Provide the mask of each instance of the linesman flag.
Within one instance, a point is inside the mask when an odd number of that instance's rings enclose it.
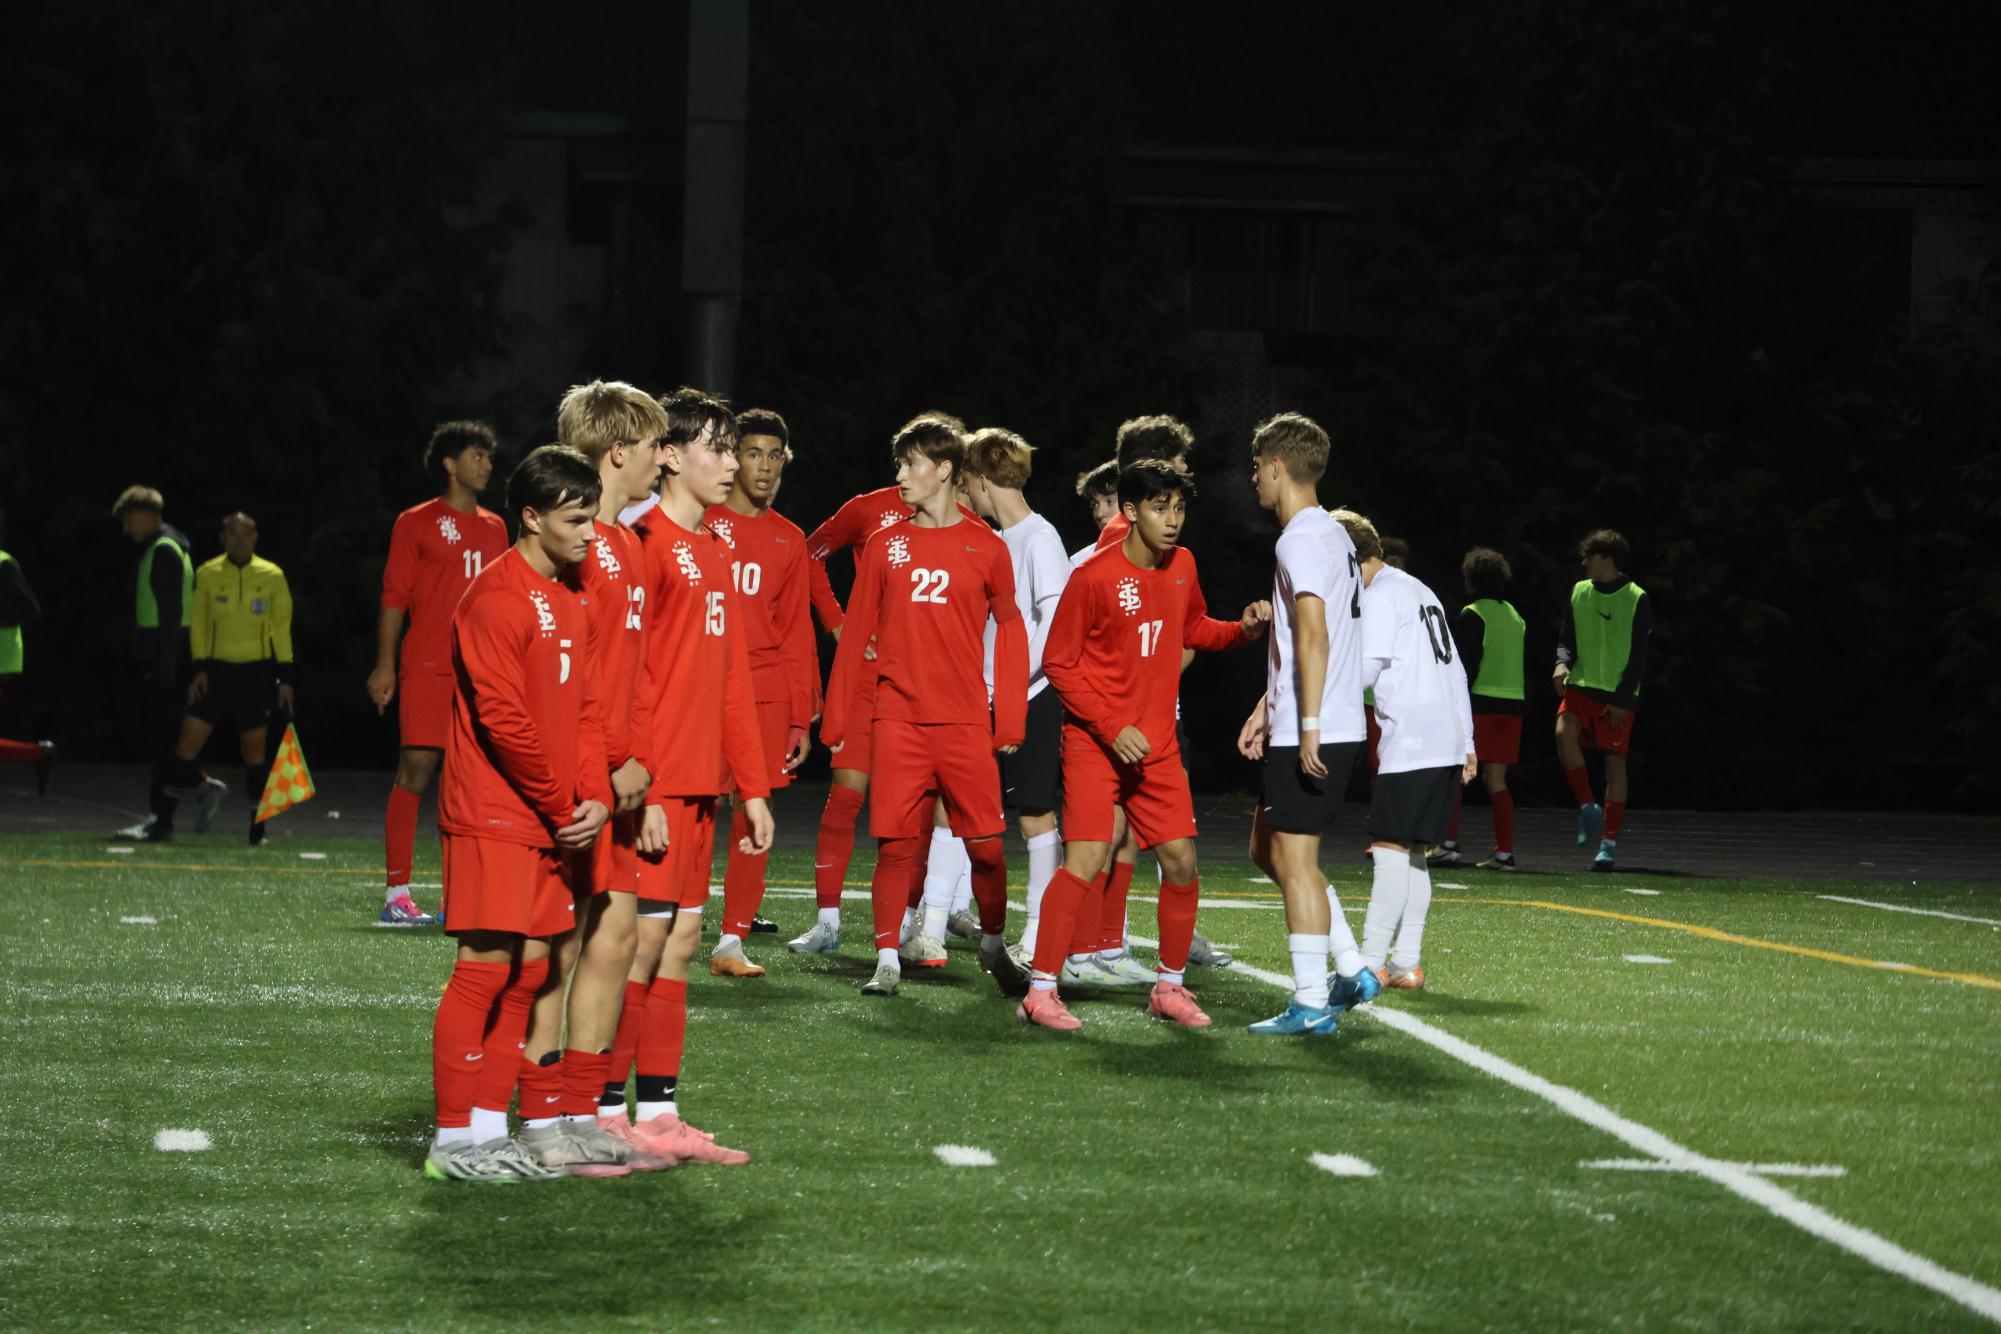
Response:
[[[255,817],[256,822],[261,823],[315,796],[315,788],[301,750],[294,725],[288,723],[276,751],[268,778]]]

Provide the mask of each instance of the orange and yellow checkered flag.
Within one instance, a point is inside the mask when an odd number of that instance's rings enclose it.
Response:
[[[313,797],[315,788],[301,750],[294,726],[288,723],[273,760],[271,770],[255,816],[256,822],[261,823]]]

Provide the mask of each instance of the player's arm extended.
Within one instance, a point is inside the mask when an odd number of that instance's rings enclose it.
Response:
[[[523,598],[520,611],[502,610],[501,599],[489,597],[454,616],[454,633],[463,680],[470,693],[473,713],[486,740],[486,750],[504,778],[554,831],[570,824],[573,806],[569,783],[560,781],[545,749],[527,697],[525,664],[528,648],[537,632]]]
[[[821,742],[831,748],[845,739],[846,709],[861,673],[875,671],[875,665],[865,657],[877,625],[883,575],[878,543],[865,547],[859,560],[855,585],[829,681],[821,729]]]
[[[1092,682],[1083,661],[1085,647],[1097,614],[1093,585],[1085,578],[1072,578],[1059,601],[1045,645],[1042,671],[1068,712],[1099,742],[1107,747],[1127,725],[1137,725],[1137,717],[1121,716],[1114,702]]]
[[[1183,629],[1183,641],[1186,646],[1201,651],[1221,651],[1239,647],[1254,640],[1240,622],[1218,620],[1207,615],[1207,604],[1191,560],[1188,577],[1190,582],[1186,618]]]

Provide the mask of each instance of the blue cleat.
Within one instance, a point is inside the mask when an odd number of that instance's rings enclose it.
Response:
[[[1604,823],[1604,812],[1602,806],[1596,802],[1580,805],[1576,841],[1578,846],[1586,846],[1600,835]]]
[[[1355,1007],[1370,1002],[1382,993],[1383,983],[1374,970],[1366,967],[1353,978],[1337,977],[1330,993],[1330,1010],[1337,1015]]]
[[[1615,869],[1615,840],[1606,839],[1601,841],[1592,863],[1592,870],[1596,872],[1608,872]]]
[[[1317,1009],[1303,1006],[1294,1000],[1289,1002],[1287,1008],[1277,1016],[1248,1026],[1248,1032],[1258,1035],[1288,1035],[1333,1036],[1337,1031],[1338,1013],[1331,1007]]]

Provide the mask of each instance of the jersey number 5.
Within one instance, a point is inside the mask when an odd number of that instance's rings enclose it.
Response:
[[[911,598],[912,602],[927,602],[942,605],[947,603],[946,591],[950,578],[950,571],[915,568],[911,572],[913,587]]]
[[[719,589],[706,593],[706,615],[704,629],[706,635],[720,637],[725,634],[724,594]]]
[[[1453,659],[1453,641],[1442,609],[1434,605],[1420,607],[1420,618],[1424,624],[1436,662],[1449,665]]]
[[[1143,621],[1136,625],[1140,641],[1140,653],[1143,658],[1153,656],[1159,646],[1164,625],[1164,620],[1156,619],[1149,622]]]

